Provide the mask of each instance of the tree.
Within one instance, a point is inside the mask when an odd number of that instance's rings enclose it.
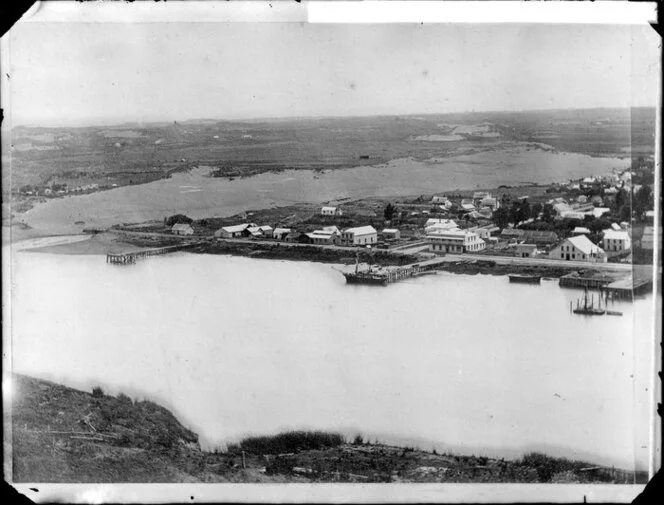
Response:
[[[536,219],[538,218],[540,213],[543,211],[543,207],[541,203],[536,203],[531,206],[530,211],[530,217]]]
[[[554,218],[554,210],[553,205],[549,204],[545,204],[543,207],[542,212],[542,220],[548,223],[552,222]]]
[[[396,209],[391,203],[388,203],[384,210],[384,219],[387,221],[391,221],[394,216]]]
[[[652,196],[652,192],[651,188],[647,185],[643,185],[636,193],[634,196],[634,209],[637,214],[637,216],[641,216],[645,211],[653,207]]]
[[[507,227],[509,223],[510,219],[510,214],[508,210],[504,207],[499,207],[501,208],[496,209],[493,214],[493,218],[495,225],[502,229]]]
[[[625,221],[629,222],[631,219],[631,206],[629,205],[624,205],[620,208],[619,212],[619,216],[621,221]]]
[[[183,214],[177,214],[172,216],[171,216],[166,219],[166,226],[171,227],[176,224],[191,224],[194,220]]]
[[[523,198],[520,202],[519,209],[519,213],[520,221],[524,221],[530,218],[531,216],[531,212],[530,205],[527,199]]]
[[[629,203],[629,195],[627,191],[623,188],[621,188],[616,195],[615,202],[615,209],[619,211],[625,205]]]

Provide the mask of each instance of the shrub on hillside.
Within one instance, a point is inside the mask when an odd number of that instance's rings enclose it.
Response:
[[[538,452],[533,452],[524,455],[521,461],[522,465],[534,468],[537,473],[540,482],[551,482],[554,476],[568,472],[573,472],[587,465],[582,462],[569,460],[565,458],[554,458]]]
[[[245,438],[238,444],[240,449],[249,452],[257,454],[272,454],[289,453],[304,450],[314,450],[339,446],[345,442],[344,437],[337,433],[331,433],[320,431],[292,431],[270,436],[258,436]]]
[[[191,224],[194,220],[183,214],[176,214],[165,219],[165,224],[167,227],[171,227],[176,224]]]

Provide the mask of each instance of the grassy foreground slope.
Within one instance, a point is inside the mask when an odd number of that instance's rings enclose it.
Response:
[[[135,401],[125,395],[111,396],[97,388],[91,393],[16,374],[13,381],[12,430],[13,482],[75,482],[86,483],[131,482],[282,482],[548,482],[552,483],[605,482],[623,483],[646,482],[646,475],[600,467],[589,463],[531,453],[518,460],[507,460],[429,452],[409,447],[396,447],[378,443],[366,443],[359,434],[352,442],[335,433],[295,431],[268,436],[248,437],[220,451],[207,452],[200,449],[197,435],[182,425],[170,411],[150,401]]]

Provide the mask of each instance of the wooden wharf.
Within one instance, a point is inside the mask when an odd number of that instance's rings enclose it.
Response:
[[[630,276],[624,279],[619,280],[604,286],[601,288],[603,292],[609,293],[612,297],[631,299],[636,295],[641,295],[646,293],[652,289],[652,280],[645,278],[634,278]]]
[[[179,244],[177,245],[158,248],[147,249],[124,253],[107,253],[106,258],[107,263],[118,265],[126,265],[135,264],[137,259],[140,259],[152,256],[166,254],[168,253],[186,249],[198,244],[196,243],[188,243],[186,244]]]
[[[583,288],[588,289],[599,289],[604,286],[611,283],[615,278],[597,277],[582,277],[575,273],[568,274],[560,277],[559,284],[560,287]]]
[[[355,273],[345,273],[344,275],[348,283],[359,284],[363,284],[384,285],[420,275],[434,270],[440,265],[446,261],[442,258],[434,258],[415,263],[400,266],[380,267],[376,269],[371,268],[361,271],[356,267]]]

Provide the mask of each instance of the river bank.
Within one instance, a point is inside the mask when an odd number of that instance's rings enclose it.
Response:
[[[362,264],[372,263],[385,266],[396,266],[416,263],[422,260],[421,256],[382,249],[374,249],[371,253],[364,249],[357,249],[261,241],[239,241],[207,240],[186,250],[194,254],[241,256],[253,258],[351,265],[355,263],[357,256]],[[27,242],[17,250],[29,250],[34,252],[75,255],[97,255],[131,253],[146,249],[175,245],[182,242],[178,237],[114,233],[101,233],[90,236],[72,236],[70,241],[49,245],[49,239],[34,239]],[[560,266],[508,263],[503,263],[488,255],[486,259],[450,259],[437,266],[437,270],[456,274],[505,276],[512,274],[538,275],[542,277],[559,278],[579,269],[578,265]],[[590,277],[601,272],[590,264],[585,270],[585,276]],[[27,247],[27,243],[32,243],[32,247]]]
[[[151,401],[133,399],[122,393],[113,397],[97,386],[88,392],[16,373],[12,378],[13,469],[12,482],[114,482],[203,482],[306,483],[338,482],[359,483],[489,482],[502,483],[642,483],[647,481],[646,473],[613,469],[585,461],[551,457],[541,453],[529,453],[518,459],[492,458],[480,455],[465,456],[391,445],[364,439],[360,433],[351,438],[332,432],[310,431],[293,431],[267,436],[253,436],[213,451],[201,450],[196,433],[187,428],[167,409]]]

